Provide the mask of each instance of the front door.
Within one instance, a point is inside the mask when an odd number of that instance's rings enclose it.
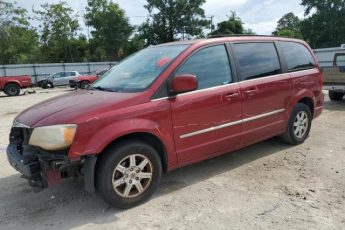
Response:
[[[53,81],[54,86],[58,86],[63,85],[63,82],[64,72],[58,72],[60,73],[56,73],[53,77],[54,80]]]
[[[228,54],[224,44],[220,44],[214,46],[206,47],[199,50],[190,56],[177,71],[174,75],[187,74],[192,74],[198,77],[198,89],[194,91],[177,95],[175,98],[170,99],[175,143],[178,159],[180,165],[186,164],[210,157],[215,154],[239,148],[241,143],[241,104],[240,87],[238,83],[233,83],[232,73],[229,62]]]
[[[282,70],[276,47],[273,42],[251,42],[247,43],[240,43],[232,44],[232,48],[235,56],[240,82],[241,92],[243,100],[242,112],[243,126],[243,144],[248,145],[281,133],[285,127],[286,117],[288,104],[290,100],[292,92],[292,84],[290,74],[281,74]]]

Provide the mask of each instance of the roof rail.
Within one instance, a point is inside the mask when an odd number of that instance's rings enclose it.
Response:
[[[214,38],[229,37],[278,37],[274,35],[260,35],[244,34],[218,34],[216,35],[210,35],[206,38]]]

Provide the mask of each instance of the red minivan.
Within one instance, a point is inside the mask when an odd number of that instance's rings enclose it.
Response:
[[[88,90],[82,90],[47,100],[24,111],[14,119],[7,153],[10,164],[27,178],[33,186],[47,187],[53,185],[61,179],[72,176],[83,176],[86,190],[90,192],[98,191],[107,202],[118,208],[126,208],[134,206],[148,199],[159,184],[162,173],[196,162],[227,153],[278,135],[290,144],[300,144],[308,137],[313,119],[321,114],[323,107],[322,78],[320,68],[309,46],[304,41],[274,37],[250,36],[246,37],[225,37],[169,43],[147,48],[136,53],[122,61],[94,83]]]

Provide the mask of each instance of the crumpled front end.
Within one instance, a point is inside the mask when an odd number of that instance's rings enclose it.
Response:
[[[68,158],[68,149],[60,151],[50,152],[44,150],[38,147],[30,146],[29,143],[30,136],[32,133],[33,129],[25,125],[19,123],[15,123],[11,130],[10,137],[10,143],[7,148],[7,154],[8,160],[12,167],[21,173],[23,177],[29,180],[29,184],[32,186],[44,188],[52,186],[58,183],[63,178],[78,175],[80,171],[80,161],[70,161]]]

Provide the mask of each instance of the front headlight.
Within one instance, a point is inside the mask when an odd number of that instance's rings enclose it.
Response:
[[[77,126],[73,124],[69,124],[67,125],[61,125],[47,126],[34,128],[29,141],[29,145],[36,146],[40,147],[45,150],[62,150],[67,148],[72,144],[75,134]]]

